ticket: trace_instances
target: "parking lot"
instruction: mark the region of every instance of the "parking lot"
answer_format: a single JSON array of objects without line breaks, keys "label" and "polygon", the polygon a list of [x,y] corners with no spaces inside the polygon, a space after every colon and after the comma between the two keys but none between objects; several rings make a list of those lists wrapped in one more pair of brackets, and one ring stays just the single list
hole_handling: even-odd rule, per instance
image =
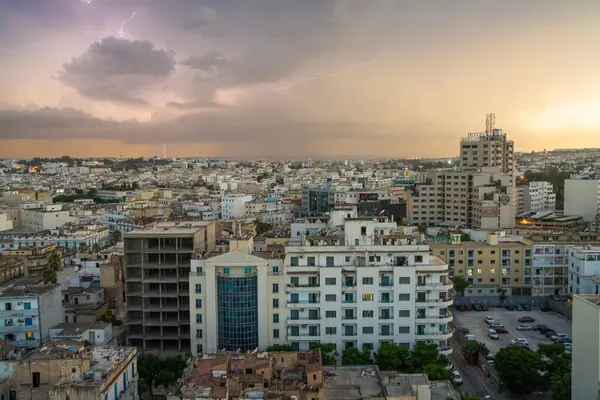
[{"label": "parking lot", "polygon": [[[511,340],[517,338],[526,338],[533,349],[536,349],[538,344],[550,344],[553,342],[537,331],[519,331],[515,328],[522,324],[532,325],[539,324],[544,324],[553,329],[558,333],[565,333],[571,339],[571,326],[570,322],[560,315],[555,313],[541,312],[539,308],[531,311],[509,311],[504,308],[490,308],[490,310],[481,312],[473,311],[469,311],[461,312],[454,309],[454,324],[457,328],[462,327],[469,329],[470,333],[475,335],[475,340],[485,343],[494,355],[501,347],[509,345]],[[488,333],[489,325],[483,320],[488,315],[492,317],[495,321],[503,324],[508,333],[498,333],[499,339],[496,340],[489,338]],[[529,316],[535,318],[535,322],[519,323],[518,319],[524,316]]]}]

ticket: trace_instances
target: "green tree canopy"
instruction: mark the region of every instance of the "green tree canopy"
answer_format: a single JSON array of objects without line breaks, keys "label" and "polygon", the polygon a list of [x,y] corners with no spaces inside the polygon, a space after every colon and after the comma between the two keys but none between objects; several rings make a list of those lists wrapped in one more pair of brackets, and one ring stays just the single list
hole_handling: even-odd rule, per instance
[{"label": "green tree canopy", "polygon": [[451,371],[445,369],[443,365],[436,363],[432,363],[425,366],[422,373],[425,373],[430,381],[437,381],[441,380],[446,381],[453,381],[453,375]]},{"label": "green tree canopy", "polygon": [[447,365],[447,357],[439,357],[439,352],[436,345],[434,344],[416,343],[410,353],[410,373],[419,373],[420,371],[424,371],[425,367],[431,364],[435,364],[443,366]]},{"label": "green tree canopy", "polygon": [[256,233],[259,234],[266,232],[272,229],[273,227],[273,225],[268,223],[261,222],[257,222],[256,227]]},{"label": "green tree canopy", "polygon": [[138,358],[138,369],[139,373],[138,390],[142,395],[148,390],[153,397],[153,389],[160,386],[165,387],[173,386],[183,373],[187,365],[186,359],[181,356],[176,356],[164,358],[160,358],[151,354],[148,354]]},{"label": "green tree canopy", "polygon": [[470,364],[475,365],[477,362],[478,356],[480,352],[481,348],[478,342],[474,340],[469,340],[466,345],[462,349],[465,360]]},{"label": "green tree canopy", "polygon": [[117,230],[113,232],[112,237],[114,242],[120,242],[122,238],[122,232]]},{"label": "green tree canopy", "polygon": [[376,363],[382,371],[388,371],[409,372],[410,364],[410,352],[408,348],[391,343],[383,343],[374,356]]},{"label": "green tree canopy", "polygon": [[453,279],[453,286],[454,290],[458,295],[463,296],[466,289],[469,285],[468,283],[463,277],[459,276],[455,276]]},{"label": "green tree canopy", "polygon": [[353,346],[347,348],[343,351],[342,358],[342,363],[345,365],[366,365],[371,363],[371,352],[367,349],[360,350]]},{"label": "green tree canopy", "polygon": [[285,345],[276,344],[266,348],[266,351],[269,352],[280,352],[297,351],[291,345],[283,344]]},{"label": "green tree canopy", "polygon": [[59,270],[62,264],[62,258],[58,251],[55,251],[49,256],[48,261],[48,267],[53,270],[55,271]]},{"label": "green tree canopy", "polygon": [[556,376],[552,379],[551,384],[551,388],[553,400],[571,400],[571,372],[570,372],[561,376]]},{"label": "green tree canopy", "polygon": [[462,400],[480,400],[479,396],[477,396],[473,394],[467,392],[462,395]]},{"label": "green tree canopy", "polygon": [[499,374],[502,382],[513,394],[522,395],[531,393],[537,389],[540,383],[540,370],[542,363],[539,354],[521,346],[509,346],[501,348],[496,354],[495,359],[495,367]]},{"label": "green tree canopy", "polygon": [[320,349],[321,353],[322,365],[336,365],[336,361],[338,354],[336,350],[336,347],[334,343],[315,343],[310,346],[310,349]]},{"label": "green tree canopy", "polygon": [[53,284],[57,283],[57,271],[51,268],[47,268],[42,271],[42,278],[44,283],[47,284]]}]

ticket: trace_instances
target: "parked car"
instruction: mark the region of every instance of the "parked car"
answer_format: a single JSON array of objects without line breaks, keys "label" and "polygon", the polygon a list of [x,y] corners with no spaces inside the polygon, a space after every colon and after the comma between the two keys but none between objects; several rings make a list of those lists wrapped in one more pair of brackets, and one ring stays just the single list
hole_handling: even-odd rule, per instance
[{"label": "parked car", "polygon": [[551,337],[556,335],[558,333],[554,332],[556,331],[551,330],[547,331],[544,335],[548,338],[552,338]]},{"label": "parked car", "polygon": [[458,327],[458,328],[461,332],[465,334],[469,334],[469,332],[470,332],[468,328],[462,327]]},{"label": "parked car", "polygon": [[[532,329],[536,331],[540,331],[544,329],[548,328],[547,325],[543,324],[536,324],[538,325],[534,325]],[[523,322],[521,321],[519,320],[519,322]]]},{"label": "parked car", "polygon": [[505,328],[500,327],[497,327],[493,329],[498,333],[508,333],[508,330]]},{"label": "parked car", "polygon": [[526,311],[531,311],[531,306],[527,305],[523,305],[523,310]]},{"label": "parked car", "polygon": [[520,317],[518,320],[518,322],[528,322],[528,323],[536,321],[535,320],[535,318],[528,316],[523,316],[525,317]]},{"label": "parked car", "polygon": [[572,342],[573,341],[569,338],[560,338],[556,340],[555,343],[564,344],[569,344],[569,346]]},{"label": "parked car", "polygon": [[498,333],[497,331],[493,329],[489,329],[488,332],[488,336],[492,339],[496,340],[499,339]]},{"label": "parked car", "polygon": [[514,310],[514,306],[512,305],[509,305],[505,306],[506,309],[510,311],[513,311]]},{"label": "parked car", "polygon": [[525,338],[518,338],[511,340],[510,344],[516,344],[527,345],[529,344],[527,339]]},{"label": "parked car", "polygon": [[532,329],[531,325],[522,324],[517,327],[517,330],[524,331],[528,331],[532,330]]},{"label": "parked car", "polygon": [[565,343],[564,346],[565,352],[566,352],[570,353],[572,350],[572,344],[570,343]]},{"label": "parked car", "polygon": [[484,319],[487,324],[491,324],[491,323],[495,322],[493,317],[490,316],[486,316]]},{"label": "parked car", "polygon": [[454,382],[458,385],[459,385],[463,383],[463,380],[459,372],[455,370],[454,372],[453,370],[453,374]]},{"label": "parked car", "polygon": [[567,334],[561,333],[557,333],[557,334],[551,337],[551,339],[553,342],[557,342],[558,339],[565,339],[567,338]]},{"label": "parked car", "polygon": [[490,327],[495,328],[500,327],[498,328],[502,328],[505,326],[501,323],[497,322],[493,321],[495,322],[489,323]]},{"label": "parked car", "polygon": [[449,371],[453,371],[454,370],[454,366],[449,360],[448,363],[444,368]]},{"label": "parked car", "polygon": [[467,304],[464,306],[465,310],[466,311],[470,311],[472,310],[472,306],[469,304]]},{"label": "parked car", "polygon": [[489,311],[489,307],[486,305],[482,305],[483,312],[484,311]]},{"label": "parked car", "polygon": [[486,360],[489,361],[494,359],[494,355],[490,352],[488,352],[485,357]]},{"label": "parked car", "polygon": [[542,305],[541,307],[541,311],[544,312],[549,312],[554,310],[552,308],[548,306]]},{"label": "parked car", "polygon": [[546,326],[545,328],[541,329],[539,329],[539,331],[540,333],[545,335],[546,333],[550,331],[555,331],[551,328]]},{"label": "parked car", "polygon": [[483,311],[483,309],[481,305],[474,305],[473,308],[474,311]]},{"label": "parked car", "polygon": [[515,310],[518,311],[523,311],[523,307],[520,305],[516,305]]}]

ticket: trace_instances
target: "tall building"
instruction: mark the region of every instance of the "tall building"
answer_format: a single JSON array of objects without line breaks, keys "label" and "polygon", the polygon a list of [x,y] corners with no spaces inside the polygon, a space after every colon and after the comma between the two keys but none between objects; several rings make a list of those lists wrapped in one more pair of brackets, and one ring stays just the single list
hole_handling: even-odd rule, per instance
[{"label": "tall building", "polygon": [[582,216],[585,221],[592,221],[596,219],[600,209],[600,180],[566,179],[564,182],[564,211],[566,215],[577,215]]},{"label": "tall building", "polygon": [[448,265],[440,259],[429,254],[429,246],[423,244],[423,236],[409,228],[401,228],[383,218],[346,218],[343,230],[305,237],[298,243],[287,246],[284,260],[269,260],[237,252],[210,258],[198,263],[190,279],[190,296],[192,305],[191,326],[197,330],[192,338],[194,352],[211,352],[224,348],[228,350],[248,349],[286,343],[301,351],[307,350],[312,343],[335,343],[339,352],[350,346],[377,350],[382,343],[393,342],[410,347],[418,341],[436,344],[442,353],[450,353],[449,340],[452,334],[449,324],[453,319],[450,312],[452,283],[448,278]]},{"label": "tall building", "polygon": [[516,187],[517,201],[517,213],[529,212],[533,212],[537,213],[545,211],[552,211],[555,209],[556,201],[556,195],[553,190],[553,186],[550,182],[541,181],[537,182],[531,182],[526,185],[520,185]]},{"label": "tall building", "polygon": [[572,368],[571,399],[596,399],[600,397],[600,296],[596,295],[573,295],[573,312],[572,335],[573,342],[572,349]]},{"label": "tall building", "polygon": [[198,254],[213,250],[215,245],[215,222],[196,221],[183,223],[162,223],[150,229],[132,231],[124,235],[124,259],[126,294],[126,322],[128,333],[128,340],[130,344],[158,354],[168,354],[180,352],[190,348],[190,310],[189,289],[190,261]]}]

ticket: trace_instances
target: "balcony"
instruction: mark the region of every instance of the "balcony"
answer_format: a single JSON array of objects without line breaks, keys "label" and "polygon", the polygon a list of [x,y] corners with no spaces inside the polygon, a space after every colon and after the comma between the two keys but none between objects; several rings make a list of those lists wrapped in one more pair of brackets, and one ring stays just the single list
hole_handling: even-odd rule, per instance
[{"label": "balcony", "polygon": [[427,315],[423,317],[416,317],[417,321],[423,322],[440,323],[448,323],[452,321],[453,320],[453,316],[450,312],[446,315]]},{"label": "balcony", "polygon": [[321,317],[319,316],[317,317],[307,317],[291,318],[287,318],[286,320],[288,324],[307,324],[307,321],[315,321],[315,323],[317,323],[316,321],[320,321]]},{"label": "balcony", "polygon": [[291,333],[287,335],[287,341],[317,341],[321,340],[321,338],[320,334],[313,334],[306,332],[300,332],[292,334],[293,333]]},{"label": "balcony", "polygon": [[38,315],[38,309],[31,309],[27,310],[23,309],[21,310],[0,310],[0,318],[22,317],[34,317]]},{"label": "balcony", "polygon": [[431,331],[425,332],[418,332],[416,333],[417,339],[420,337],[424,339],[433,340],[444,340],[449,339],[452,337],[453,331],[450,329],[446,330],[448,331],[442,332]]},{"label": "balcony", "polygon": [[319,285],[317,284],[301,284],[297,285],[293,284],[289,284],[287,285],[286,286],[286,292],[311,292],[320,291],[319,289]]},{"label": "balcony", "polygon": [[419,306],[429,306],[433,307],[436,306],[443,307],[441,306],[447,307],[452,305],[454,300],[450,299],[418,299],[416,301],[416,305]]},{"label": "balcony", "polygon": [[29,332],[35,332],[39,330],[39,326],[35,325],[0,325],[0,332],[5,333]]},{"label": "balcony", "polygon": [[444,283],[438,282],[419,282],[417,286],[420,288],[423,288],[431,290],[449,290],[453,288],[453,283],[451,282]]},{"label": "balcony", "polygon": [[318,307],[320,303],[318,301],[300,300],[298,301],[287,301],[287,306],[293,308]]},{"label": "balcony", "polygon": [[393,286],[393,282],[389,281],[390,282],[380,282],[379,285],[381,287],[391,287]]}]

